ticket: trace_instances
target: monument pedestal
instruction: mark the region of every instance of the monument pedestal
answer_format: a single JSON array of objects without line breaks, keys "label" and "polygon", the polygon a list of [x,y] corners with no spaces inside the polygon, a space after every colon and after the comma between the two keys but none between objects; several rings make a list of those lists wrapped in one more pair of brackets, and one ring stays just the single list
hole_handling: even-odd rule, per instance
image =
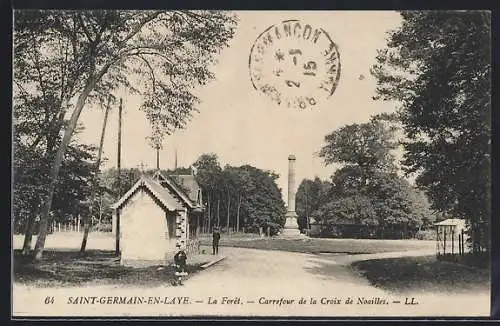
[{"label": "monument pedestal", "polygon": [[283,230],[281,234],[281,237],[286,238],[298,238],[303,236],[300,232],[299,227],[297,221],[297,215],[294,211],[290,212],[290,211],[286,213],[285,217],[286,219],[285,224]]}]

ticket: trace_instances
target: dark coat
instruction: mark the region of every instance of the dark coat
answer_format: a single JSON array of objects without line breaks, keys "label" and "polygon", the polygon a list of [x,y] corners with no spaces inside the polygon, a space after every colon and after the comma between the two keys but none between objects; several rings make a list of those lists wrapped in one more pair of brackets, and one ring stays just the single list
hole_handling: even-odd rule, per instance
[{"label": "dark coat", "polygon": [[219,232],[218,231],[214,231],[213,234],[213,243],[218,243],[220,239],[220,237],[221,237]]},{"label": "dark coat", "polygon": [[174,263],[182,268],[184,268],[186,265],[187,256],[185,252],[182,250],[181,250],[175,254],[174,259]]}]

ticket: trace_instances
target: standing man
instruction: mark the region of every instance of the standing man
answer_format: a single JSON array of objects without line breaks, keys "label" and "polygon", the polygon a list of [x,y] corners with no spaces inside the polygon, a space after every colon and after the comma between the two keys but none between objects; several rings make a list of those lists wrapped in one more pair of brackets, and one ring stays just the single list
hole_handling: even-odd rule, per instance
[{"label": "standing man", "polygon": [[220,238],[220,234],[219,231],[217,227],[215,227],[213,233],[213,255],[218,254],[218,247]]}]

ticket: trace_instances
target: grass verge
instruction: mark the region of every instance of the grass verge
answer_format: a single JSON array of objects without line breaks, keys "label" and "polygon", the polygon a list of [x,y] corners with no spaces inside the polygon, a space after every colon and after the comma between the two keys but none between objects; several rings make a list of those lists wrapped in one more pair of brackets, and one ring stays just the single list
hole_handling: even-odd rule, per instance
[{"label": "grass verge", "polygon": [[[321,253],[367,254],[385,252],[401,251],[425,249],[433,249],[435,245],[433,242],[422,241],[388,240],[342,239],[324,239],[318,238],[292,239],[267,238],[255,239],[244,239],[222,238],[219,246],[236,247],[267,250],[277,250],[293,252],[308,253],[316,254]],[[201,242],[202,245],[211,246],[211,240],[204,238]]]},{"label": "grass verge", "polygon": [[[14,275],[14,282],[35,287],[54,287],[77,286],[106,285],[114,285],[138,287],[170,286],[175,277],[173,267],[169,265],[164,266],[133,267],[119,265],[114,256],[114,251],[89,250],[84,256],[80,256],[78,251],[55,250],[49,251],[44,251],[44,255],[41,261],[34,264],[29,256],[22,256],[21,250],[15,250],[13,259]],[[200,270],[201,263],[188,265],[186,270],[189,274],[186,279]]]},{"label": "grass verge", "polygon": [[439,260],[434,256],[421,256],[419,257],[408,257],[385,259],[380,259],[355,262],[351,266],[355,272],[367,278],[372,285],[387,291],[395,293],[416,292],[420,291],[425,292],[435,292],[458,293],[481,292],[489,291],[490,287],[490,272],[488,268],[479,268],[459,263]]}]

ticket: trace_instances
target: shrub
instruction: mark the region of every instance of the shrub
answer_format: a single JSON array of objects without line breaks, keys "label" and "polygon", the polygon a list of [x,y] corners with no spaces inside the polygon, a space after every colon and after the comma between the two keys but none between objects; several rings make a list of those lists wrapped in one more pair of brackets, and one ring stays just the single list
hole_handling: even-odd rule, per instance
[{"label": "shrub", "polygon": [[101,232],[112,232],[112,225],[108,223],[102,223],[98,224],[93,227],[94,231]]},{"label": "shrub", "polygon": [[427,229],[429,230],[420,230],[416,232],[415,237],[416,239],[421,240],[436,240],[436,231],[431,229]]}]

